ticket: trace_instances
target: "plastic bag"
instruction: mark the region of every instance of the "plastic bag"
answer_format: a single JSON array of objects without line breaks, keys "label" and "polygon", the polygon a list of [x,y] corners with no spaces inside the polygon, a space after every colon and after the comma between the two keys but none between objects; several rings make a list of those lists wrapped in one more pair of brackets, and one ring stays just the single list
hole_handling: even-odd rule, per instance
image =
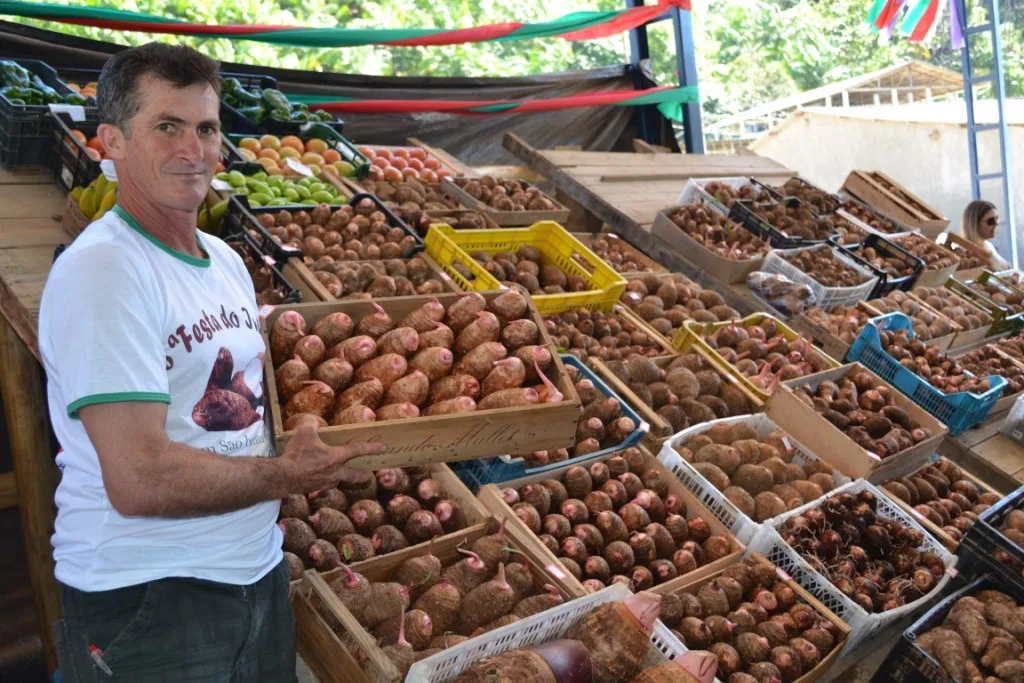
[{"label": "plastic bag", "polygon": [[815,304],[816,298],[812,290],[808,285],[794,282],[781,274],[754,271],[747,276],[746,283],[748,287],[781,313],[788,316],[796,315]]},{"label": "plastic bag", "polygon": [[1024,445],[1024,395],[1017,398],[1007,415],[1000,430],[1002,434],[1019,444]]}]

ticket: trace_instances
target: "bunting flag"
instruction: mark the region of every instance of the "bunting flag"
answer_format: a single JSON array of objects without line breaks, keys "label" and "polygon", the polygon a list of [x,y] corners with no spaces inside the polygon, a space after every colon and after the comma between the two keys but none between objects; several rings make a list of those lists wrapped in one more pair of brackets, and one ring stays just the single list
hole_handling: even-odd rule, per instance
[{"label": "bunting flag", "polygon": [[[887,38],[892,35],[898,22],[898,32],[912,42],[924,42],[932,35],[938,23],[938,19],[944,5],[943,0],[874,0],[868,11],[866,20],[874,31],[883,31]],[[958,38],[960,30],[957,19],[956,0],[948,0],[952,19],[952,41],[955,48],[962,44],[962,35]],[[902,21],[898,16],[903,12]]]},{"label": "bunting flag", "polygon": [[537,112],[582,107],[605,106],[633,106],[656,105],[666,118],[681,122],[681,105],[700,101],[697,86],[682,87],[662,87],[643,90],[614,90],[595,92],[560,98],[521,100],[406,100],[396,99],[364,100],[339,98],[335,96],[287,95],[290,101],[307,103],[311,110],[323,110],[333,113],[416,113],[433,112],[464,115],[487,115]]},{"label": "bunting flag", "polygon": [[690,0],[658,0],[657,4],[612,11],[584,11],[570,13],[549,21],[530,24],[506,22],[452,30],[428,28],[375,29],[316,28],[282,25],[224,25],[194,24],[133,11],[101,7],[62,5],[0,0],[0,15],[28,18],[114,30],[254,41],[283,45],[316,48],[341,48],[371,45],[388,46],[432,46],[499,41],[523,40],[554,37],[572,41],[592,40],[613,36],[638,27],[652,20],[671,7],[690,10]]}]

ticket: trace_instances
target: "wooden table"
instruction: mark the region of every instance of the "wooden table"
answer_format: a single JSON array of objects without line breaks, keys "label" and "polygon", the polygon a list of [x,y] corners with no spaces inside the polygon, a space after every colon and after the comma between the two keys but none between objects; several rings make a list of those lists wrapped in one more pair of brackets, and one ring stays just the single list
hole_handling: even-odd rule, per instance
[{"label": "wooden table", "polygon": [[65,198],[48,171],[9,172],[0,170],[0,206],[5,207],[0,223],[0,374],[0,390],[8,426],[13,465],[13,473],[0,473],[0,503],[16,503],[20,509],[20,516],[40,633],[49,672],[57,669],[51,624],[62,616],[49,541],[54,519],[54,492],[58,476],[51,439],[37,339],[37,323],[40,298],[57,245],[71,241],[59,224]]},{"label": "wooden table", "polygon": [[1008,438],[999,433],[1008,411],[1002,411],[991,416],[979,427],[969,430],[955,437],[947,437],[938,451],[963,467],[1000,492],[1006,494],[1024,485],[1024,448]]}]

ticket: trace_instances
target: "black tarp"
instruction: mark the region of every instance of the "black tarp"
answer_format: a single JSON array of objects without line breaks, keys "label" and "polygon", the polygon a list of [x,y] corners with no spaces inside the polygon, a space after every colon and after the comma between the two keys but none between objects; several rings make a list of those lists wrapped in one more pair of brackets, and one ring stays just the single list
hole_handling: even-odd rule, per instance
[{"label": "black tarp", "polygon": [[[435,113],[409,114],[345,114],[345,136],[357,143],[403,144],[410,135],[443,149],[473,165],[518,163],[517,159],[504,150],[500,143],[505,132],[514,132],[537,148],[576,145],[587,151],[630,151],[629,142],[634,136],[634,107],[589,107],[537,113],[481,116],[463,116]],[[282,91],[299,94],[333,95],[361,99],[485,100],[490,99],[547,99],[597,91],[634,88],[636,74],[631,66],[616,66],[593,70],[530,76],[490,78],[410,77],[389,77],[289,70],[223,62],[223,71],[267,74],[276,78]],[[55,68],[99,69],[109,55],[126,48],[120,45],[80,38],[10,22],[0,22],[0,55],[44,60]],[[665,125],[661,144],[676,147],[669,128]]]}]

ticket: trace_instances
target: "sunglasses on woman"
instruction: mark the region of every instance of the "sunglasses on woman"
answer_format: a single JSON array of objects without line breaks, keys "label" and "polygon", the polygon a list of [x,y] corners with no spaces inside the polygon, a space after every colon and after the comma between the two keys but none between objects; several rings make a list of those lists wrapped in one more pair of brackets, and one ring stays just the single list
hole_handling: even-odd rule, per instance
[{"label": "sunglasses on woman", "polygon": [[988,226],[993,227],[997,225],[998,223],[998,218],[996,217],[990,217],[984,221],[984,224]]}]

